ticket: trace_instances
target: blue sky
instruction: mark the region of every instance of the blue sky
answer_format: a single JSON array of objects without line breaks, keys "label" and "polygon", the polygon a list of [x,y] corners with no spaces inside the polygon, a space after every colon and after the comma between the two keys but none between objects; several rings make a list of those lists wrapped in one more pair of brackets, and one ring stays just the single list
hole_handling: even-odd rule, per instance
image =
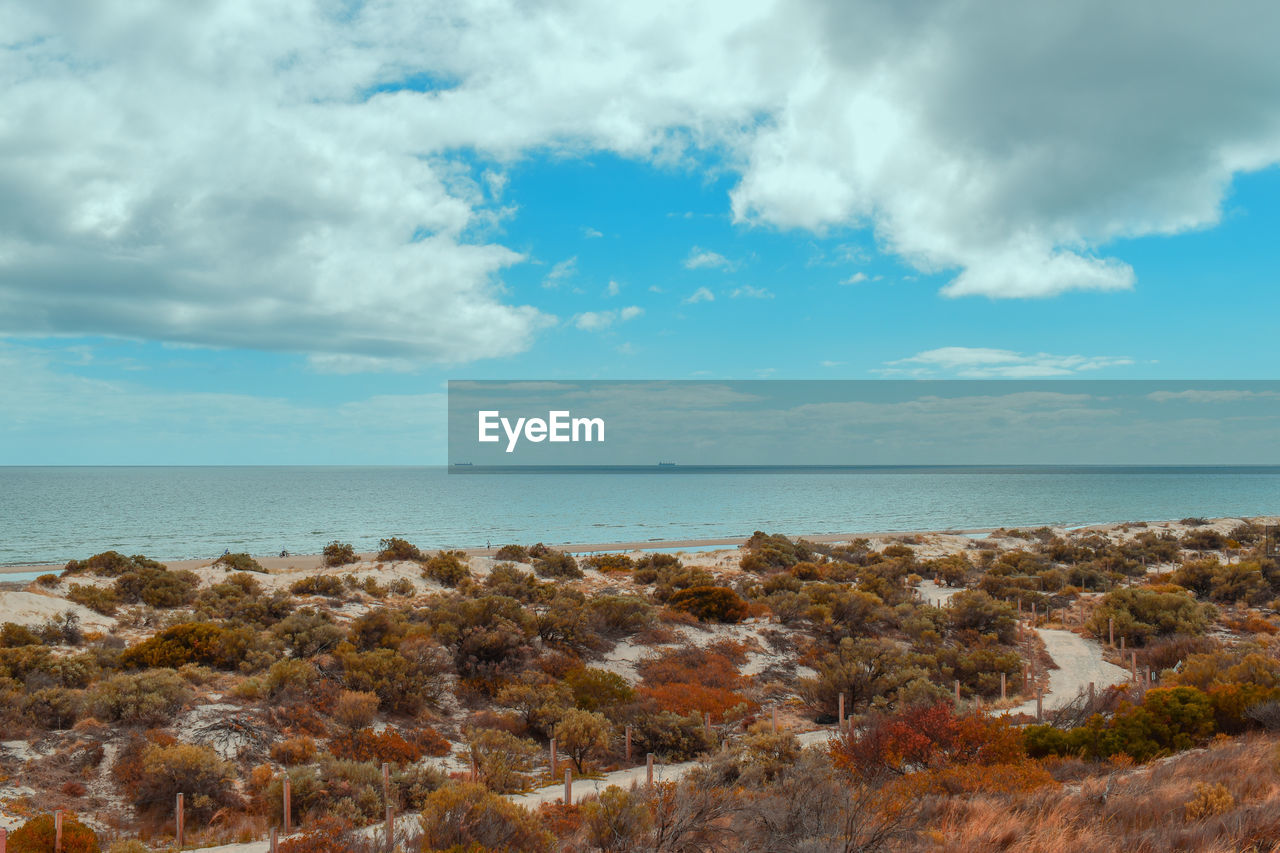
[{"label": "blue sky", "polygon": [[[1280,69],[1256,16],[1189,5],[1156,31],[1137,13],[1100,4],[999,16],[958,3],[922,3],[914,16],[870,3],[750,3],[632,10],[603,23],[584,4],[430,7],[387,0],[336,13],[262,5],[242,15],[230,4],[131,12],[107,3],[84,17],[58,4],[20,4],[15,38],[0,53],[6,160],[0,173],[0,378],[9,390],[0,412],[0,464],[414,464],[443,462],[444,382],[459,378],[1275,378],[1276,234],[1280,223]],[[1064,24],[1106,18],[1106,39]]]}]

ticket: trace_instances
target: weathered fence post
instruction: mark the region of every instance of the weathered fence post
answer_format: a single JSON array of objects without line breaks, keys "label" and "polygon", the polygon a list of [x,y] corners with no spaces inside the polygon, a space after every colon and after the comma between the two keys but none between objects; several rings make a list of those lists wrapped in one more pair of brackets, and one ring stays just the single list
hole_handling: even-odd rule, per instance
[{"label": "weathered fence post", "polygon": [[278,831],[276,827],[272,827],[271,829],[269,845],[269,853],[278,853]]},{"label": "weathered fence post", "polygon": [[1043,722],[1043,690],[1037,687],[1036,696],[1036,718],[1038,723]]},{"label": "weathered fence post", "polygon": [[4,828],[0,828],[0,853],[6,853],[7,845],[7,829]]},{"label": "weathered fence post", "polygon": [[704,733],[709,739],[711,735],[711,716],[710,712],[704,712]]},{"label": "weathered fence post", "polygon": [[391,796],[390,775],[390,765],[387,761],[382,766],[383,784],[384,788],[385,822],[386,845],[387,853],[393,853],[395,832],[394,825],[394,808]]},{"label": "weathered fence post", "polygon": [[1131,674],[1132,680],[1136,682],[1138,679],[1138,670],[1136,660],[1136,652],[1131,652]]},{"label": "weathered fence post", "polygon": [[556,738],[552,736],[549,744],[550,770],[553,780],[557,774],[557,747]]},{"label": "weathered fence post", "polygon": [[175,811],[175,837],[176,845],[179,849],[183,846],[184,838],[184,794],[179,792],[176,796]]},{"label": "weathered fence post", "polygon": [[572,805],[572,769],[566,766],[564,774],[564,801],[565,805]]},{"label": "weathered fence post", "polygon": [[55,853],[62,853],[63,819],[63,813],[60,809],[55,811],[54,815],[55,835]]},{"label": "weathered fence post", "polygon": [[632,760],[632,725],[627,725],[625,729],[625,755],[626,761],[629,765]]},{"label": "weathered fence post", "polygon": [[289,777],[286,775],[283,782],[283,829],[287,835],[291,829],[291,783]]},{"label": "weathered fence post", "polygon": [[778,731],[777,706],[776,705],[772,707],[772,730],[775,735]]},{"label": "weathered fence post", "polygon": [[1003,670],[1000,674],[1000,697],[1002,701],[1007,700],[1007,674]]},{"label": "weathered fence post", "polygon": [[1123,653],[1126,647],[1126,637],[1122,635],[1120,642],[1120,649]]},{"label": "weathered fence post", "polygon": [[1114,648],[1115,644],[1114,625],[1114,617],[1108,617],[1109,646]]},{"label": "weathered fence post", "polygon": [[957,678],[954,682],[954,691],[955,701],[957,705],[961,702],[961,691],[960,682]]},{"label": "weathered fence post", "polygon": [[654,754],[651,752],[646,755],[646,783],[648,787],[652,787],[653,783]]},{"label": "weathered fence post", "polygon": [[1095,700],[1095,682],[1089,682],[1088,687],[1088,699],[1091,707]]},{"label": "weathered fence post", "polygon": [[845,723],[846,717],[845,713],[846,693],[840,692],[838,699],[838,730],[843,732],[845,728]]}]

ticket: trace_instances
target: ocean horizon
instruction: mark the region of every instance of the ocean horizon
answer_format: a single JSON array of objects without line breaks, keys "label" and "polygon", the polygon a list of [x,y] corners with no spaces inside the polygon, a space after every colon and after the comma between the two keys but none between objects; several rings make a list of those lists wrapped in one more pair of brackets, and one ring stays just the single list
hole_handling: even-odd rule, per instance
[{"label": "ocean horizon", "polygon": [[367,552],[386,536],[401,536],[426,549],[506,544],[635,542],[743,537],[758,529],[796,536],[1051,525],[1069,526],[1189,517],[1256,516],[1280,514],[1280,466],[735,466],[661,467],[656,465],[569,469],[534,468],[457,472],[441,466],[0,466],[0,565],[58,563],[110,549],[170,560],[213,557],[227,550],[263,555],[318,552],[328,541],[341,540]]}]

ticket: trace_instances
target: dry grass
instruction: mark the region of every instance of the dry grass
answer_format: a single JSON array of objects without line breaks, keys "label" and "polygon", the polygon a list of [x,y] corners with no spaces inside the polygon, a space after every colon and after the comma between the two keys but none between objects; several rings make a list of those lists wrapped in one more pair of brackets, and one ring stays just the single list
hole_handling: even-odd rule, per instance
[{"label": "dry grass", "polygon": [[1041,851],[1045,853],[1108,853],[1119,850],[1149,853],[1174,850],[1273,853],[1280,851],[1280,739],[1256,735],[1136,768],[1105,766],[1082,778],[1082,765],[1067,760],[1054,765],[1055,776],[1081,780],[1062,788],[1009,797],[980,796],[931,802],[927,824],[932,827],[912,849],[974,853],[986,851]]}]

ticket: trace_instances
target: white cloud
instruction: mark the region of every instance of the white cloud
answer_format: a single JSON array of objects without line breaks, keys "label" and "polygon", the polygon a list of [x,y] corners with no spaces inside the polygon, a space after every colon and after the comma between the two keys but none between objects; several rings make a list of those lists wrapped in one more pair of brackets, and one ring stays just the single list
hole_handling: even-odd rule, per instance
[{"label": "white cloud", "polygon": [[584,239],[597,239],[603,237],[603,233],[597,229],[585,225],[582,229]]},{"label": "white cloud", "polygon": [[705,287],[700,287],[688,297],[682,301],[685,304],[695,304],[703,302],[711,302],[715,300],[715,296],[713,292]]},{"label": "white cloud", "polygon": [[732,290],[730,293],[730,298],[774,299],[774,294],[765,288],[760,288],[749,285],[743,285]]},{"label": "white cloud", "polygon": [[615,296],[619,294],[623,286],[615,280],[610,280],[605,290],[605,295],[609,297]]},{"label": "white cloud", "polygon": [[545,277],[543,283],[543,287],[550,288],[557,288],[566,280],[576,275],[578,259],[576,255],[555,264]]},{"label": "white cloud", "polygon": [[1027,354],[1001,349],[962,347],[944,347],[922,352],[910,357],[888,362],[885,369],[878,372],[888,375],[933,376],[942,373],[965,378],[1038,378],[1064,376],[1107,368],[1133,365],[1134,361],[1128,357],[1057,355],[1045,353]]},{"label": "white cloud", "polygon": [[630,306],[617,310],[610,310],[595,312],[585,312],[575,315],[571,321],[576,328],[586,331],[602,331],[609,328],[617,323],[629,321],[643,315],[643,309],[637,306]]},{"label": "white cloud", "polygon": [[857,272],[841,281],[840,284],[845,285],[856,285],[868,281],[868,277],[866,273],[862,272]]},{"label": "white cloud", "polygon": [[832,368],[845,365],[847,362],[842,361],[825,360],[820,362],[820,366],[827,368]]},{"label": "white cloud", "polygon": [[702,269],[706,268],[728,270],[736,268],[735,263],[719,253],[694,246],[683,263],[685,269]]},{"label": "white cloud", "polygon": [[1177,392],[1159,391],[1148,393],[1147,398],[1157,402],[1171,402],[1176,401],[1215,405],[1253,400],[1273,400],[1280,396],[1276,391],[1259,391],[1243,389],[1189,389]]},{"label": "white cloud", "polygon": [[[461,2],[435,8],[400,0],[351,6],[217,2],[152,5],[19,0],[6,6],[5,49],[0,55],[0,142],[0,331],[21,334],[107,334],[208,346],[268,348],[378,360],[457,361],[521,352],[553,318],[507,297],[499,276],[526,256],[500,243],[498,227],[514,210],[505,170],[531,151],[570,157],[605,151],[656,163],[711,160],[740,174],[729,199],[734,221],[787,229],[872,228],[879,245],[925,273],[952,272],[947,296],[1031,297],[1132,287],[1135,273],[1124,260],[1097,254],[1117,240],[1213,226],[1234,176],[1280,163],[1280,54],[1273,46],[1280,6],[1265,4],[968,3],[954,0],[889,5],[871,0],[737,0],[733,2],[620,4],[605,21],[593,3]],[[723,269],[724,255],[694,252],[687,261]],[[404,80],[438,81],[419,92]]]}]

